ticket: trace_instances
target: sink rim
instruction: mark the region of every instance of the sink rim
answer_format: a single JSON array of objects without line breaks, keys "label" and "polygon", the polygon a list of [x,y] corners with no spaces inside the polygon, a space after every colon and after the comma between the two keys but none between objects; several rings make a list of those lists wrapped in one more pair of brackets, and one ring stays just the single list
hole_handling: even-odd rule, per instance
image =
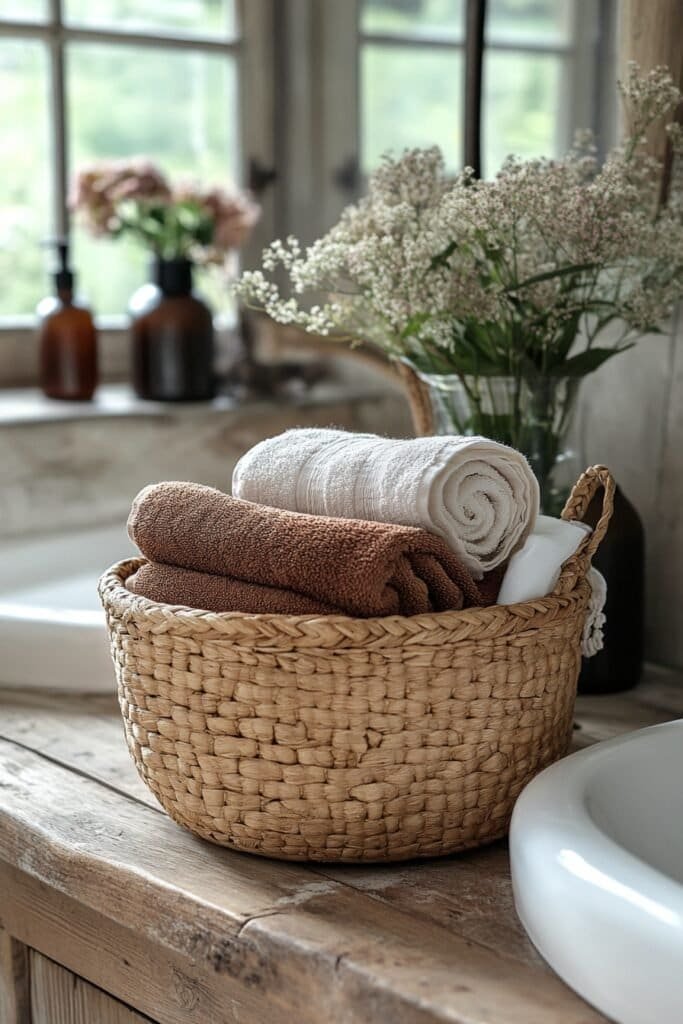
[{"label": "sink rim", "polygon": [[511,825],[511,835],[528,826],[528,816],[536,814],[536,806],[548,802],[550,812],[544,825],[533,824],[534,831],[553,834],[560,827],[564,836],[568,833],[598,841],[609,855],[652,877],[652,884],[658,885],[664,882],[676,888],[683,904],[683,884],[615,839],[604,829],[588,805],[589,783],[595,776],[596,764],[618,755],[625,747],[650,743],[654,732],[680,734],[683,744],[683,717],[649,726],[602,741],[568,756],[545,769],[525,789],[517,802]]},{"label": "sink rim", "polygon": [[37,622],[48,624],[65,628],[72,628],[101,630],[105,624],[106,620],[103,611],[87,609],[73,609],[65,608],[61,609],[46,605],[34,605],[0,601],[0,621],[12,621],[19,629],[23,625],[30,626]]},{"label": "sink rim", "polygon": [[[115,558],[135,549],[126,535],[124,523],[98,522],[85,530],[51,530],[44,533],[4,539],[0,544],[2,567],[0,571],[0,687],[15,690],[48,690],[52,692],[115,693],[116,683],[106,630],[106,615],[96,599],[97,578]],[[54,599],[42,589],[46,585],[56,588],[64,584],[64,599],[55,591]],[[95,598],[81,603],[78,590],[83,587]],[[72,579],[77,589],[69,589]]]},{"label": "sink rim", "polygon": [[511,823],[510,852],[513,893],[517,912],[536,949],[565,982],[601,1011],[622,1024],[646,1024],[675,1019],[670,1009],[683,1001],[683,981],[676,966],[683,957],[683,884],[611,837],[592,816],[588,803],[591,781],[599,776],[599,765],[619,761],[633,745],[652,744],[654,735],[683,740],[683,718],[617,736],[567,757],[541,773],[520,795]]}]

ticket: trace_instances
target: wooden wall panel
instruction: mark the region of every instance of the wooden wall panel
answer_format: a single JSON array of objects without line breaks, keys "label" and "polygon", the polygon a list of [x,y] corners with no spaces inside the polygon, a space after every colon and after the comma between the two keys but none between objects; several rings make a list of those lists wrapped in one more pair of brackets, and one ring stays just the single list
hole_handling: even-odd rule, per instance
[{"label": "wooden wall panel", "polygon": [[28,951],[26,947],[15,939],[0,924],[0,1024],[30,1024],[29,966]]},{"label": "wooden wall panel", "polygon": [[31,1003],[31,1024],[149,1024],[149,1018],[143,1017],[128,1007],[36,951],[30,950]]},{"label": "wooden wall panel", "polygon": [[[647,655],[655,662],[683,666],[683,438],[683,317],[678,313],[670,334],[643,338],[637,348],[615,359],[586,382],[577,426],[578,448],[585,463],[603,461],[609,465],[644,519],[647,541]],[[683,3],[679,0],[619,0],[619,63],[622,74],[628,60],[635,60],[643,70],[667,64],[679,85],[683,87]],[[652,136],[652,148],[661,158],[666,140],[661,131]]]}]

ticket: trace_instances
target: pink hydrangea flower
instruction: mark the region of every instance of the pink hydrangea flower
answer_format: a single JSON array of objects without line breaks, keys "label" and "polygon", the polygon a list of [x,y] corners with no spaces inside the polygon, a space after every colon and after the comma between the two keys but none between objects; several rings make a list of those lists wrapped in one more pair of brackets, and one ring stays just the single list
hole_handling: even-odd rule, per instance
[{"label": "pink hydrangea flower", "polygon": [[[208,188],[186,183],[173,187],[159,168],[148,158],[137,157],[128,159],[100,161],[81,168],[75,178],[69,203],[92,235],[116,237],[123,233],[131,233],[153,249],[166,252],[169,246],[175,247],[170,256],[186,256],[205,262],[221,262],[246,242],[260,214],[260,209],[246,193],[217,187]],[[179,215],[180,204],[194,206],[197,211],[196,223]],[[206,240],[206,224],[208,220],[210,240]]]}]

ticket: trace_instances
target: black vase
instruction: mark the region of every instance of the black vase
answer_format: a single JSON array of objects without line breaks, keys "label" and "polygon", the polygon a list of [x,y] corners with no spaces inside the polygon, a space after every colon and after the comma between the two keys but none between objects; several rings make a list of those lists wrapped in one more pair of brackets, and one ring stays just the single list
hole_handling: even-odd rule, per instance
[{"label": "black vase", "polygon": [[[593,564],[605,577],[607,584],[605,643],[604,649],[589,659],[584,659],[579,680],[579,692],[583,694],[600,694],[617,692],[634,687],[640,680],[643,666],[645,590],[645,542],[643,526],[638,514],[618,486],[615,493],[614,511],[606,534],[593,560]],[[585,519],[593,527],[600,515],[602,497],[598,494],[588,508]]]},{"label": "black vase", "polygon": [[136,394],[141,398],[160,401],[201,401],[213,398],[216,390],[214,367],[214,332],[211,312],[205,303],[192,292],[192,263],[186,259],[168,260],[156,259],[153,270],[154,284],[146,286],[138,292],[131,303],[132,323],[131,327],[133,384]]}]

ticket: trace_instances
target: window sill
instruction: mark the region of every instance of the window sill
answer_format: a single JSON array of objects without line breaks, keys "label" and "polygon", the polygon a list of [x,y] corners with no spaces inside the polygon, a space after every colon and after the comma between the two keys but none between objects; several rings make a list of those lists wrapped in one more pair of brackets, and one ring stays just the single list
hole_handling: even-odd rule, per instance
[{"label": "window sill", "polygon": [[363,383],[341,379],[332,379],[319,383],[304,391],[292,391],[271,396],[252,396],[241,400],[229,395],[220,395],[210,402],[190,403],[170,403],[147,401],[137,398],[127,384],[107,384],[99,388],[92,402],[61,401],[47,398],[36,388],[22,388],[0,391],[0,426],[11,426],[57,422],[128,418],[161,418],[165,417],[204,418],[208,416],[246,410],[282,408],[302,408],[348,401],[357,402],[384,397],[394,389],[381,380]]}]

